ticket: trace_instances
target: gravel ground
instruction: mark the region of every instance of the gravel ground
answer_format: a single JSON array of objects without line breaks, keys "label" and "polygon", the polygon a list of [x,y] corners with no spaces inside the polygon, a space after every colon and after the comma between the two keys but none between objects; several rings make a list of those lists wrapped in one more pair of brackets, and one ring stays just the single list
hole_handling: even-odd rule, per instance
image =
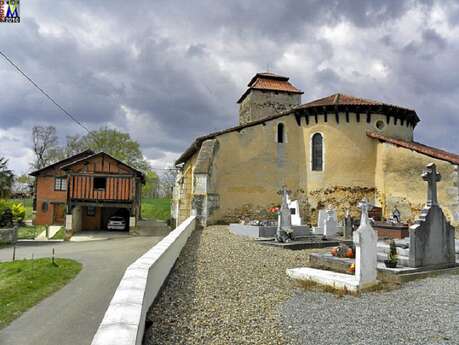
[{"label": "gravel ground", "polygon": [[286,334],[292,344],[324,344],[381,345],[385,344],[396,345],[400,344],[419,345],[459,344],[459,275],[445,275],[439,277],[426,279],[404,284],[402,288],[390,291],[367,293],[359,297],[346,296],[340,299],[331,294],[297,289],[297,294],[280,307],[282,322],[287,329]]},{"label": "gravel ground", "polygon": [[312,250],[293,251],[259,245],[248,239],[231,234],[226,226],[213,226],[200,231],[195,231],[185,247],[157,301],[150,310],[148,317],[152,323],[145,335],[145,344],[188,344],[257,344],[262,345],[279,344],[288,344],[284,339],[280,328],[279,305],[294,293],[294,283],[289,280],[285,272],[287,268],[302,266],[307,262],[307,254]]},{"label": "gravel ground", "polygon": [[214,344],[227,345],[251,344],[264,345],[349,344],[354,345],[443,344],[448,345],[459,344],[459,276],[445,276],[409,283],[398,289],[390,291],[367,293],[359,297],[347,296],[341,297],[315,289],[309,290],[301,289],[286,277],[285,269],[307,265],[307,254],[329,249],[293,251],[259,245],[248,239],[231,234],[226,226],[214,226],[201,230],[195,231],[186,245],[157,300],[150,310],[148,318],[152,325],[145,333],[144,345]]}]

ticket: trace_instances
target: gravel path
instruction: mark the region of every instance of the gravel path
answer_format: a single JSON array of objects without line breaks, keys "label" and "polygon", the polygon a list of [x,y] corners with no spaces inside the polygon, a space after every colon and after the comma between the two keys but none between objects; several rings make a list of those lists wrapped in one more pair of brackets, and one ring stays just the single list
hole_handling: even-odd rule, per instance
[{"label": "gravel path", "polygon": [[290,339],[290,343],[303,345],[312,344],[316,345],[321,344],[333,345],[337,344],[368,345],[407,345],[420,345],[459,344],[459,275],[445,275],[438,277],[421,280],[405,284],[401,289],[363,294],[360,298],[349,296],[338,298],[331,294],[312,291],[297,290],[297,294],[281,306],[282,322],[288,330],[286,334]]},{"label": "gravel path", "polygon": [[213,226],[200,231],[195,231],[182,252],[160,296],[148,315],[153,325],[145,334],[145,344],[188,344],[257,344],[261,345],[280,344],[288,344],[284,341],[280,328],[278,310],[279,304],[291,296],[294,290],[293,284],[287,277],[285,272],[287,268],[301,266],[306,263],[308,251],[292,251],[258,245],[250,240],[231,234],[226,226]]}]

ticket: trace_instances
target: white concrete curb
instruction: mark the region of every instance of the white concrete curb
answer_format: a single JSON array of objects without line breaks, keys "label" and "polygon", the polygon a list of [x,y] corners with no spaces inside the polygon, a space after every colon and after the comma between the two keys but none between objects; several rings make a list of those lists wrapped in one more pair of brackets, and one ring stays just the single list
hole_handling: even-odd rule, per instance
[{"label": "white concrete curb", "polygon": [[111,301],[103,319],[90,345],[140,345],[142,342],[145,324],[146,314],[173,266],[181,251],[195,227],[196,223],[195,215],[187,219],[156,245],[128,267]]}]

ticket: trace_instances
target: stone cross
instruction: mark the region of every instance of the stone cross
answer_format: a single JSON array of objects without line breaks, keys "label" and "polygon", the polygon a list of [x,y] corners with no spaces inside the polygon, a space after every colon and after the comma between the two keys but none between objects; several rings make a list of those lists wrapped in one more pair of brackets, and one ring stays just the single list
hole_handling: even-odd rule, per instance
[{"label": "stone cross", "polygon": [[437,184],[441,179],[441,174],[437,172],[436,165],[432,163],[426,166],[426,170],[421,175],[424,181],[427,181],[428,185],[427,196],[427,206],[431,206],[438,205],[437,192]]},{"label": "stone cross", "polygon": [[372,207],[365,197],[358,205],[362,212],[360,227],[353,233],[353,240],[356,247],[355,270],[355,276],[361,288],[363,288],[367,285],[371,285],[375,283],[377,278],[377,235],[369,222],[368,212]]},{"label": "stone cross", "polygon": [[370,205],[367,198],[365,198],[358,204],[358,208],[362,209],[361,210],[361,220],[360,224],[370,224],[368,213],[372,208],[372,207],[371,203]]}]

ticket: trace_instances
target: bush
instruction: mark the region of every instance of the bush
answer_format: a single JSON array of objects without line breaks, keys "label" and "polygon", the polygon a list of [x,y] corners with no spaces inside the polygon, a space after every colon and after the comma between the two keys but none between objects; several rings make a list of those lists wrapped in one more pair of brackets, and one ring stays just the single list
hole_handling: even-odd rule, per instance
[{"label": "bush", "polygon": [[397,264],[396,263],[398,262],[398,258],[397,253],[396,244],[394,240],[391,240],[390,243],[390,249],[388,259],[389,262]]},{"label": "bush", "polygon": [[13,216],[13,220],[17,223],[22,223],[24,220],[26,212],[26,210],[23,204],[21,203],[13,203],[11,207],[11,209]]},{"label": "bush", "polygon": [[25,217],[25,206],[21,203],[15,203],[11,201],[0,199],[0,227],[8,227],[13,225],[13,223],[22,223]]}]

